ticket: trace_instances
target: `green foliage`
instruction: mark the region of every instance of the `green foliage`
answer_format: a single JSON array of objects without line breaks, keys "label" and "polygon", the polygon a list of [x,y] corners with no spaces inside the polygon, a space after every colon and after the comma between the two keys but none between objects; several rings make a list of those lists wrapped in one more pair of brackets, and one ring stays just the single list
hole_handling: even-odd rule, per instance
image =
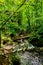
[{"label": "green foliage", "polygon": [[[37,37],[37,35],[39,35],[40,38],[40,35],[39,34],[40,32],[43,32],[43,15],[42,14],[43,12],[42,11],[43,11],[43,5],[42,5],[42,0],[26,0],[25,2],[24,0],[4,0],[2,1],[2,0],[0,0],[0,31],[2,31],[3,34],[7,34],[7,35],[14,34],[15,36],[18,36],[19,35],[19,33],[23,31],[24,34],[28,34],[34,32],[34,33],[38,33],[38,34],[36,34],[36,36],[35,37]],[[4,25],[3,24],[6,22],[6,24]],[[24,1],[24,2],[23,1]],[[23,3],[23,4],[22,4]],[[21,4],[22,4],[22,5]],[[13,15],[12,14],[13,14]],[[11,15],[12,15],[12,16]],[[10,17],[11,16],[11,17]],[[8,19],[8,20],[7,19]],[[7,21],[6,20],[7,20]]]}]

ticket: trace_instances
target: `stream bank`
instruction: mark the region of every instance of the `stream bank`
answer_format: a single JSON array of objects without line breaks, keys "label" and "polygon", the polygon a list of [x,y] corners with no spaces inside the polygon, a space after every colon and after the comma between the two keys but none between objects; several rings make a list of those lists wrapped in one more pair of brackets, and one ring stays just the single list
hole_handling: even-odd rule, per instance
[{"label": "stream bank", "polygon": [[[12,65],[12,63],[11,58],[13,60],[11,56],[12,56],[16,55],[19,59],[20,61],[20,65],[43,65],[43,52],[41,53],[40,51],[40,53],[33,51],[35,52],[24,51],[26,52],[19,51],[21,52],[18,52],[12,53],[7,56],[8,55],[0,57],[0,65]],[[16,59],[15,58],[15,60],[16,60]],[[2,60],[3,60],[3,61],[2,62]],[[18,60],[18,62],[19,62],[19,61]],[[14,65],[14,64],[13,63],[13,65]]]}]

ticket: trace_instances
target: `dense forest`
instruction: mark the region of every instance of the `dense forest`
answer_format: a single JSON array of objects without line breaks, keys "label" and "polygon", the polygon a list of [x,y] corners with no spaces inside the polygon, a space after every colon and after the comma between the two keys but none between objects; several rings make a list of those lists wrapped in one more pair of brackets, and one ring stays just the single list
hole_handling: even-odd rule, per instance
[{"label": "dense forest", "polygon": [[[17,55],[19,51],[22,51],[22,52],[20,52],[22,54],[22,52],[24,53],[25,51],[32,51],[33,52],[33,51],[42,52],[41,54],[43,53],[43,0],[0,0],[0,65],[23,65],[23,64],[20,63],[19,61],[20,61],[20,59],[19,56]],[[5,60],[4,60],[4,64],[3,64],[3,62],[1,61],[3,58],[2,57],[3,55],[5,55],[5,57],[6,57],[6,53],[9,58],[6,59],[6,58],[5,58]],[[24,65],[35,65],[35,64],[26,64],[26,63]],[[7,59],[11,59],[9,62],[11,63],[8,63]],[[42,64],[36,64],[36,65],[43,65],[43,63]],[[11,56],[10,56],[10,53],[13,53],[13,54],[11,54]],[[17,56],[15,56],[16,54]],[[6,62],[5,61],[6,60]],[[20,48],[19,47],[20,47]],[[18,48],[19,48],[19,49]],[[14,59],[14,60],[13,60]],[[26,60],[25,61],[26,61]],[[43,62],[43,61],[42,61]],[[7,64],[6,63],[7,63]]]}]

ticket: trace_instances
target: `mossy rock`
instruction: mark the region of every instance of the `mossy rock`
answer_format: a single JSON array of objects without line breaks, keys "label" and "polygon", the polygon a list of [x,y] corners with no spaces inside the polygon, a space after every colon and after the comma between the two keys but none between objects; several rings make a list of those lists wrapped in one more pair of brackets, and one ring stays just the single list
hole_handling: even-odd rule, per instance
[{"label": "mossy rock", "polygon": [[43,53],[43,47],[40,47],[40,51],[42,51]]}]

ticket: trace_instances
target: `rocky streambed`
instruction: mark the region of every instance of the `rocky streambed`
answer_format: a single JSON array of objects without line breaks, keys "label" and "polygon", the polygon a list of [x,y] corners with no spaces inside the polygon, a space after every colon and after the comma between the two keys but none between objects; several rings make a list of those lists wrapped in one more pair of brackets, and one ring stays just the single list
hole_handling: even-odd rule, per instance
[{"label": "rocky streambed", "polygon": [[[10,58],[11,56],[10,55],[12,55],[13,56],[13,54],[16,55],[20,58],[20,65],[43,65],[43,49],[42,49],[43,47],[39,49],[39,48],[38,49],[33,46],[32,45],[28,44],[28,42],[17,45],[16,46],[15,45],[12,46],[12,45],[11,46],[8,45],[8,46],[6,46],[3,48],[2,52],[0,51],[0,53],[1,53],[0,55],[0,65],[15,65],[15,64],[12,64],[11,58]],[[16,65],[19,65],[19,64],[16,64]],[[15,53],[17,53],[15,54]],[[1,55],[1,54],[3,54]],[[2,61],[2,60],[4,60]],[[3,53],[2,53],[3,52]],[[10,56],[10,57],[9,56]],[[13,60],[13,59],[12,60]]]},{"label": "rocky streambed", "polygon": [[36,52],[29,52],[25,51],[20,57],[21,57],[21,65],[43,65],[43,56]]},{"label": "rocky streambed", "polygon": [[[17,57],[21,58],[20,59],[20,64],[17,65],[43,65],[43,52],[42,54],[35,52],[24,51],[26,52],[19,51],[21,52],[16,52]],[[3,56],[1,57],[0,58],[0,65],[15,65],[13,64],[12,63],[11,58]],[[14,54],[16,53],[12,53],[12,55]],[[13,60],[13,59],[12,58],[12,60]],[[3,60],[3,61],[2,62],[2,60]],[[15,63],[16,63],[16,62],[15,61]]]}]

